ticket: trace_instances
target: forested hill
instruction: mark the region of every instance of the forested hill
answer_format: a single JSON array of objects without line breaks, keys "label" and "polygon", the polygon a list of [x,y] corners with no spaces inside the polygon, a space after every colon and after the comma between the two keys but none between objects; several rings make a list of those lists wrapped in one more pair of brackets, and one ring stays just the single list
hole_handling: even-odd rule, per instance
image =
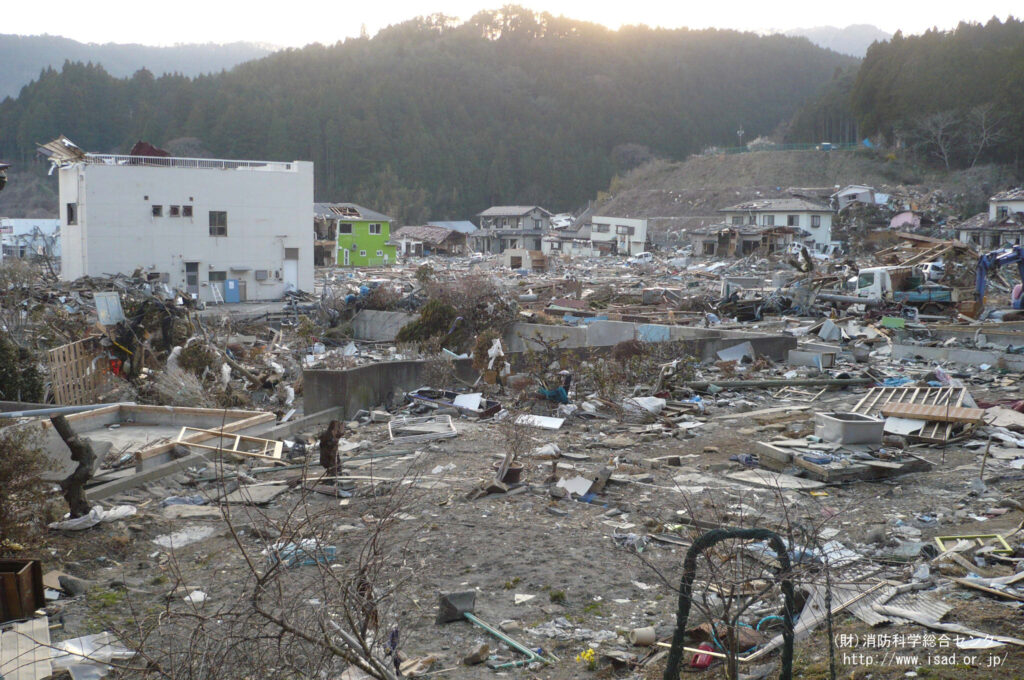
[{"label": "forested hill", "polygon": [[665,30],[634,27],[613,31],[591,24],[510,7],[481,13],[461,25],[438,15],[388,27],[371,39],[353,39],[328,47],[316,45],[277,53],[222,74],[192,79],[139,72],[127,79],[113,79],[98,65],[66,64],[61,71],[47,70],[16,99],[0,103],[0,158],[25,163],[34,154],[35,144],[63,133],[91,152],[123,152],[139,138],[161,146],[180,138],[198,138],[209,153],[219,157],[315,161],[317,200],[353,200],[387,212],[407,223],[471,215],[491,204],[540,204],[555,210],[576,206],[607,186],[614,173],[642,162],[650,154],[677,159],[711,145],[735,146],[739,127],[747,140],[772,131],[852,59],[815,46],[805,39],[714,30]]},{"label": "forested hill", "polygon": [[101,64],[111,74],[120,77],[128,76],[143,67],[157,74],[176,73],[192,76],[224,70],[243,62],[265,56],[271,52],[270,48],[251,43],[239,42],[227,44],[191,44],[157,47],[135,44],[88,44],[57,36],[25,36],[0,34],[0,97],[17,95],[21,87],[38,77],[42,69],[49,67],[59,67],[67,60]]},{"label": "forested hill", "polygon": [[993,19],[983,25],[962,23],[952,31],[931,30],[918,36],[904,36],[898,31],[891,40],[872,44],[859,68],[837,72],[835,79],[795,119],[789,133],[790,141],[857,141],[867,136],[886,143],[899,142],[949,168],[968,167],[978,162],[1021,162],[1024,158],[1024,22],[1011,17],[1004,21]]}]

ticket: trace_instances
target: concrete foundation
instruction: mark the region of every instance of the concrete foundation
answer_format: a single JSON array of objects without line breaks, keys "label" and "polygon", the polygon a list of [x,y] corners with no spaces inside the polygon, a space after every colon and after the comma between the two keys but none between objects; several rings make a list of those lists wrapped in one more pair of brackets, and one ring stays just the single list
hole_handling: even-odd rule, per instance
[{"label": "concrete foundation", "polygon": [[1003,352],[974,350],[951,347],[929,347],[913,345],[893,344],[891,355],[893,359],[908,359],[912,360],[918,358],[925,361],[948,362],[967,365],[978,366],[982,364],[988,364],[995,368],[1018,372],[1024,371],[1024,354],[1011,354]]}]

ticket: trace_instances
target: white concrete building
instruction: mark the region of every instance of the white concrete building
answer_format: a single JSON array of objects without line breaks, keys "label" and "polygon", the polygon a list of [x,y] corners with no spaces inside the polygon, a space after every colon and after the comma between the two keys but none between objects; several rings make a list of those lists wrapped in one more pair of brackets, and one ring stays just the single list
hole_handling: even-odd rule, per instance
[{"label": "white concrete building", "polygon": [[825,204],[799,197],[790,198],[761,199],[724,208],[719,211],[726,214],[727,223],[731,226],[793,227],[802,232],[797,239],[818,249],[823,249],[832,242],[831,232],[833,213],[831,207]]},{"label": "white concrete building", "polygon": [[[591,238],[595,247],[604,252],[610,250],[621,256],[630,256],[647,250],[647,241],[648,225],[646,219],[635,219],[616,217],[594,216],[590,219],[591,227]],[[612,243],[615,247],[611,248]]]},{"label": "white concrete building", "polygon": [[989,201],[989,221],[994,222],[1018,213],[1024,213],[1024,188],[1017,188],[1002,192],[991,197]]},{"label": "white concrete building", "polygon": [[73,280],[84,275],[129,274],[141,267],[146,274],[159,273],[161,281],[206,301],[279,300],[288,289],[313,290],[313,231],[310,224],[314,172],[312,162],[276,162],[81,154],[77,158],[58,163],[62,245],[62,279]]}]

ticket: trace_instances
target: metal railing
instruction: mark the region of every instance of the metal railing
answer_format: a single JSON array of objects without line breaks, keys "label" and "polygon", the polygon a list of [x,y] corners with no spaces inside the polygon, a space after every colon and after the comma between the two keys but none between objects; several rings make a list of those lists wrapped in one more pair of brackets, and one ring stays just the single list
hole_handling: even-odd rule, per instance
[{"label": "metal railing", "polygon": [[220,170],[249,169],[276,171],[295,171],[295,164],[290,162],[235,160],[200,158],[168,157],[140,156],[113,154],[88,154],[87,159],[108,165],[129,166],[166,167],[201,169],[216,169]]}]

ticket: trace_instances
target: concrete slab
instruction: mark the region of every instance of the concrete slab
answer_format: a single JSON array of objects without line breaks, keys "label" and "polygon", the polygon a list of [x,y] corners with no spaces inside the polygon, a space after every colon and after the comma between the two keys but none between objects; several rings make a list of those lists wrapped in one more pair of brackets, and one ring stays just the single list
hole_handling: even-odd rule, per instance
[{"label": "concrete slab", "polygon": [[913,345],[893,344],[891,357],[895,359],[920,359],[926,361],[943,361],[966,365],[977,366],[988,364],[994,368],[1018,372],[1024,372],[1024,354],[1012,354],[1001,352],[975,350],[951,347],[929,347]]}]

